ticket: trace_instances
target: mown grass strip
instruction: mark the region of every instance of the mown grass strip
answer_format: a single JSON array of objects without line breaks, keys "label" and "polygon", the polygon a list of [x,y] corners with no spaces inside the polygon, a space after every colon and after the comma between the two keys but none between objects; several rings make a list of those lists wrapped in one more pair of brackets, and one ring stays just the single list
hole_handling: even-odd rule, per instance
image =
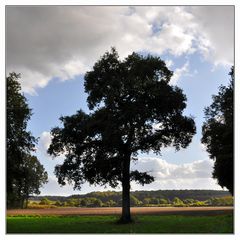
[{"label": "mown grass strip", "polygon": [[169,216],[143,215],[141,216],[135,216],[135,220],[134,223],[122,225],[116,223],[119,217],[115,216],[65,216],[31,217],[24,216],[7,217],[7,233],[233,233],[233,215],[211,216]]}]

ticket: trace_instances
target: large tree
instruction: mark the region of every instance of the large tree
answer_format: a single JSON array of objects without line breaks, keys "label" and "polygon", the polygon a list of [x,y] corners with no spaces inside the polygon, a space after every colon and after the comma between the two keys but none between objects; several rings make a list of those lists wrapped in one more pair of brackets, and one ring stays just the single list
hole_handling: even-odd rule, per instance
[{"label": "large tree", "polygon": [[[23,201],[24,197],[23,185],[24,181],[29,177],[27,174],[28,170],[32,171],[33,169],[28,169],[29,163],[29,159],[33,159],[35,157],[31,157],[31,152],[34,151],[34,148],[37,141],[27,129],[27,123],[30,118],[32,114],[25,97],[21,92],[21,87],[19,81],[20,75],[13,72],[6,78],[7,88],[7,139],[6,143],[7,151],[7,207],[23,207]],[[39,177],[39,175],[35,170],[35,175]],[[41,176],[39,180],[41,184]],[[38,161],[36,158],[34,161]],[[31,185],[31,182],[27,183]]]},{"label": "large tree", "polygon": [[202,141],[206,146],[207,150],[214,162],[213,178],[216,178],[218,182],[221,187],[226,187],[230,191],[233,196],[234,192],[234,182],[233,145],[233,97],[234,71],[233,66],[230,73],[230,82],[227,87],[223,86],[220,87],[218,94],[213,96],[213,102],[210,106],[205,109],[205,116],[206,120],[203,125],[202,130]]},{"label": "large tree", "polygon": [[150,151],[161,154],[161,147],[172,146],[178,149],[187,147],[195,133],[195,127],[194,120],[190,117],[183,116],[183,111],[186,106],[186,97],[180,88],[169,85],[172,73],[160,58],[149,55],[145,57],[135,53],[129,55],[126,59],[121,61],[116,51],[113,47],[110,52],[106,52],[101,58],[85,76],[85,90],[88,94],[87,102],[90,110],[89,115],[80,110],[74,115],[59,118],[64,126],[52,129],[52,142],[48,150],[51,155],[56,156],[64,152],[65,156],[64,164],[56,166],[55,171],[59,183],[64,185],[67,181],[74,184],[74,189],[80,189],[82,184],[87,181],[91,184],[109,185],[115,188],[118,184],[122,184],[122,222],[131,222],[130,207],[130,181],[135,181],[143,185],[151,182],[155,179],[146,172],[130,171],[130,161],[137,161],[139,152],[146,153]]}]

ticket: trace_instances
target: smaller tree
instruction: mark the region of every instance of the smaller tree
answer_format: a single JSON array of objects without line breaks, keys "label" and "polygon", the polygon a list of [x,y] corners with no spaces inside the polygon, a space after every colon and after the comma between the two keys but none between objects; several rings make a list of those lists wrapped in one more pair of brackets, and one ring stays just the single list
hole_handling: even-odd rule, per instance
[{"label": "smaller tree", "polygon": [[221,86],[217,95],[213,96],[213,102],[210,106],[205,109],[205,115],[206,121],[203,125],[202,130],[203,137],[202,138],[202,143],[206,145],[207,150],[211,157],[214,161],[214,165],[213,178],[216,178],[218,182],[221,187],[225,187],[229,190],[232,195],[234,194],[233,181],[234,177],[233,162],[233,97],[234,70],[234,69],[233,68],[229,74],[231,77],[229,87]]},{"label": "smaller tree", "polygon": [[162,204],[168,204],[168,201],[167,200],[162,198],[163,199],[159,199],[159,203]]},{"label": "smaller tree", "polygon": [[23,208],[25,203],[27,207],[29,195],[34,194],[40,194],[39,190],[43,184],[47,182],[47,173],[36,157],[31,155],[34,150],[37,139],[32,136],[31,132],[27,131],[27,123],[31,116],[32,112],[28,105],[27,100],[21,92],[21,86],[19,81],[20,75],[13,72],[6,78],[7,94],[7,137],[6,141],[7,159],[7,208]]},{"label": "smaller tree", "polygon": [[84,199],[81,199],[80,204],[80,206],[85,207],[87,206],[87,202],[86,199],[82,198]]},{"label": "smaller tree", "polygon": [[58,200],[55,202],[55,206],[59,206],[58,207],[62,206],[62,205],[61,201]]},{"label": "smaller tree", "polygon": [[192,205],[198,201],[199,200],[189,199],[185,199],[183,200],[184,204],[191,205]]},{"label": "smaller tree", "polygon": [[35,194],[40,194],[40,190],[39,190],[43,185],[44,184],[48,182],[48,175],[43,166],[39,161],[36,156],[27,155],[24,160],[23,165],[21,169],[23,177],[21,187],[22,185],[22,199],[23,205],[25,201],[26,203],[26,208],[27,206],[28,200],[30,195]]},{"label": "smaller tree", "polygon": [[133,195],[131,193],[130,195],[130,205],[133,206],[138,206],[141,204],[141,200],[140,202],[139,199]]},{"label": "smaller tree", "polygon": [[43,197],[39,203],[39,205],[49,205],[51,202],[48,198],[44,197],[44,199]]},{"label": "smaller tree", "polygon": [[103,203],[100,199],[96,199],[95,201],[94,199],[93,206],[98,207],[102,207]]},{"label": "smaller tree", "polygon": [[156,204],[154,205],[159,204],[159,199],[155,197],[151,198],[151,199],[150,203],[152,204]]},{"label": "smaller tree", "polygon": [[173,205],[176,206],[180,206],[184,205],[183,201],[177,197],[176,196],[173,200]]},{"label": "smaller tree", "polygon": [[116,202],[111,199],[107,201],[104,205],[106,205],[108,207],[115,207],[117,205]]},{"label": "smaller tree", "polygon": [[143,199],[143,204],[147,204],[145,205],[150,204],[151,198],[148,197]]},{"label": "smaller tree", "polygon": [[71,207],[74,207],[76,203],[77,202],[73,199],[71,198],[67,200],[67,205]]},{"label": "smaller tree", "polygon": [[20,75],[12,71],[6,79],[6,93],[7,97],[6,101],[7,109],[6,113],[7,117],[6,121],[7,129],[6,135],[7,165],[7,207],[14,208],[23,206],[22,186],[23,178],[23,171],[21,171],[25,156],[29,154],[33,149],[37,141],[27,129],[27,123],[30,118],[32,114],[25,97],[21,92],[21,86],[19,81]]}]

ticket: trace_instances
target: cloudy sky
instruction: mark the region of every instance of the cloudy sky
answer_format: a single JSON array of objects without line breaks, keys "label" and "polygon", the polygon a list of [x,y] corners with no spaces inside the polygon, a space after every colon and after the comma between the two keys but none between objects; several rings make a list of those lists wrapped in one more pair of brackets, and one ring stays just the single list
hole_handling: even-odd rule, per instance
[{"label": "cloudy sky", "polygon": [[204,108],[212,103],[211,96],[217,93],[220,85],[227,85],[229,80],[228,73],[234,61],[234,6],[197,6],[193,7],[161,6],[130,7],[114,6],[45,6],[22,6],[16,7],[8,6],[6,13],[6,65],[7,73],[13,71],[22,73],[21,81],[22,89],[34,114],[29,122],[28,128],[32,131],[33,135],[40,138],[36,154],[48,172],[49,176],[49,182],[42,190],[42,194],[67,195],[74,193],[84,193],[97,190],[105,190],[101,187],[84,185],[81,192],[74,192],[71,186],[59,187],[53,174],[54,166],[63,161],[63,156],[56,159],[49,157],[46,152],[50,142],[50,129],[60,125],[59,117],[73,114],[80,108],[87,112],[86,96],[83,86],[83,77],[85,72],[91,68],[96,60],[114,45],[122,59],[134,51],[144,55],[150,53],[161,57],[174,73],[171,84],[182,88],[188,99],[185,114],[194,116],[197,127],[197,132],[188,148],[177,152],[170,148],[164,149],[160,157],[153,154],[145,155],[140,155],[138,164],[133,164],[132,168],[151,172],[157,181],[144,187],[132,183],[132,190],[150,189],[221,189],[211,177],[213,164],[200,141],[201,137],[201,127],[204,120]]}]

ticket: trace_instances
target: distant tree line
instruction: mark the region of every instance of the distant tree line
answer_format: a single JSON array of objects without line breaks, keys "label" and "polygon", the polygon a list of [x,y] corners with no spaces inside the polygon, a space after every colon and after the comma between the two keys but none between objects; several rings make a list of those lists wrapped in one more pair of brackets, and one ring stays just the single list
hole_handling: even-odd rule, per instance
[{"label": "distant tree line", "polygon": [[[139,206],[175,206],[179,207],[184,206],[216,206],[220,205],[223,206],[229,205],[233,205],[233,199],[229,193],[225,191],[201,190],[161,190],[157,191],[135,191],[130,193],[130,204],[135,207]],[[31,201],[34,205],[38,204],[43,206],[48,205],[60,207],[120,207],[122,203],[121,192],[109,191],[104,192],[92,192],[87,194],[81,195],[72,195],[68,197],[51,196],[41,197],[31,197]]]},{"label": "distant tree line", "polygon": [[[136,197],[130,194],[130,201],[131,207],[185,207],[192,206],[196,207],[201,206],[233,206],[233,196],[217,197],[213,197],[209,199],[202,201],[195,199],[186,198],[188,199],[181,199],[176,197],[172,200],[162,198],[148,197],[143,199],[143,202]],[[71,198],[65,199],[64,201],[56,200],[58,201],[49,200],[46,196],[39,201],[30,201],[29,208],[41,208],[64,207],[121,207],[122,203],[121,198],[115,201],[109,197],[106,201],[102,201],[102,200],[95,197]]]}]

